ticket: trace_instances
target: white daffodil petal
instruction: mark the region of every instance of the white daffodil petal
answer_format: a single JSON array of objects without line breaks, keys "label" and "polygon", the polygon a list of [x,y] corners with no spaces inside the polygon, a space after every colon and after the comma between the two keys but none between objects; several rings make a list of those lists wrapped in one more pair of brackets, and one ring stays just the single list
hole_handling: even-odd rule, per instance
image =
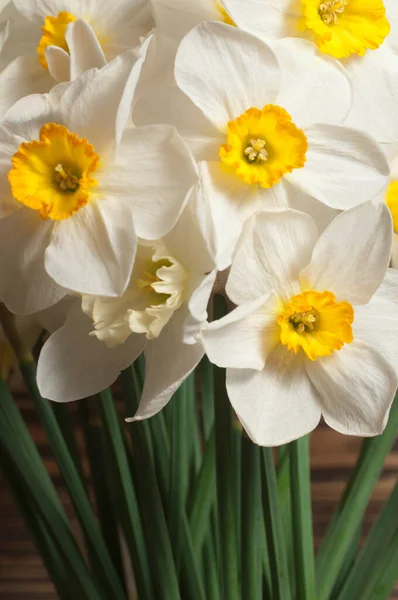
[{"label": "white daffodil petal", "polygon": [[319,392],[323,415],[326,423],[334,429],[344,434],[368,437],[381,434],[386,426],[389,412],[398,384],[397,376],[391,365],[375,350],[363,342],[355,341],[329,356],[313,361],[306,361],[306,370],[312,382]]},{"label": "white daffodil petal", "polygon": [[14,0],[14,3],[18,11],[28,19],[42,24],[43,19],[47,16],[52,15],[56,15],[60,12],[69,12],[72,14],[80,14],[82,10],[92,13],[92,6],[95,5],[96,0]]},{"label": "white daffodil petal", "polygon": [[71,67],[70,54],[63,49],[57,46],[48,46],[45,51],[45,55],[47,62],[49,74],[58,82],[65,82],[70,80]]},{"label": "white daffodil petal", "polygon": [[0,74],[0,85],[2,92],[0,99],[0,117],[4,115],[17,101],[31,94],[48,92],[54,83],[52,78],[47,71],[42,68],[35,56],[20,56],[11,62]]},{"label": "white daffodil petal", "polygon": [[188,192],[197,181],[197,168],[192,156],[182,139],[174,128],[166,125],[156,125],[126,130],[114,165],[106,171],[101,179],[101,186],[105,192],[118,195],[131,203],[134,213],[134,219],[137,235],[143,239],[154,240],[164,236],[175,224],[184,206]]},{"label": "white daffodil petal", "polygon": [[217,11],[217,5],[215,1],[211,0],[196,0],[193,2],[187,2],[187,0],[151,0],[153,8],[157,29],[160,35],[179,40],[194,27],[204,21],[215,21],[221,18],[221,12]]},{"label": "white daffodil petal", "polygon": [[341,211],[329,207],[308,194],[304,192],[297,187],[285,180],[282,183],[286,193],[288,207],[298,211],[306,213],[313,218],[317,226],[319,233],[322,233],[330,224],[333,220]]},{"label": "white daffodil petal", "polygon": [[233,27],[219,23],[204,23],[193,30],[185,37],[180,46],[176,57],[175,72],[176,81],[179,86],[203,112],[207,118],[217,126],[221,131],[225,130],[229,121],[234,119],[251,107],[261,108],[267,104],[275,102],[280,87],[280,71],[276,57],[270,48],[259,39]]},{"label": "white daffodil petal", "polygon": [[303,168],[295,170],[287,176],[290,182],[298,185],[301,189],[332,208],[346,210],[360,203],[374,198],[386,184],[390,174],[390,170],[387,159],[378,144],[366,134],[360,131],[339,126],[318,124],[307,127],[304,131],[308,141],[307,161]]},{"label": "white daffodil petal", "polygon": [[251,302],[240,306],[221,319],[204,326],[202,333],[204,347],[210,361],[220,367],[239,369],[250,369],[259,370],[263,369],[268,355],[279,342],[279,327],[277,323],[277,314],[275,308],[275,299],[266,295]]},{"label": "white daffodil petal", "polygon": [[258,445],[271,447],[288,443],[305,435],[314,430],[320,421],[321,413],[317,393],[305,371],[302,357],[289,351],[280,344],[269,356],[264,369],[259,371],[236,369],[227,369],[227,390],[231,403],[248,435]]},{"label": "white daffodil petal", "polygon": [[355,310],[355,318],[353,326],[354,338],[365,342],[380,353],[395,369],[398,375],[398,271],[394,269],[388,269],[385,279],[378,290],[368,303],[362,306],[357,306]]},{"label": "white daffodil petal", "polygon": [[343,62],[353,87],[353,105],[349,116],[346,122],[347,126],[353,127],[366,131],[379,142],[390,143],[398,141],[398,113],[396,109],[398,102],[398,88],[396,83],[398,79],[398,55],[393,53],[386,48],[382,47],[376,50],[369,51],[363,56],[351,58]]},{"label": "white daffodil petal", "polygon": [[[315,246],[310,265],[301,273],[300,278],[303,286],[308,289],[325,290],[330,290],[341,300],[347,301],[354,305],[367,303],[379,287],[384,278],[390,260],[392,243],[392,232],[391,215],[386,205],[376,202],[368,202],[343,213],[336,218],[321,236]],[[347,247],[347,241],[355,234],[355,241]]]},{"label": "white daffodil petal", "polygon": [[197,278],[197,284],[188,302],[188,306],[189,314],[184,325],[184,330],[183,341],[187,344],[194,344],[199,340],[202,327],[208,318],[208,312],[207,310],[212,291],[214,286],[217,274],[217,270],[212,270],[206,277]]},{"label": "white daffodil petal", "polygon": [[73,80],[84,72],[92,68],[100,68],[106,65],[106,60],[102,49],[97,37],[92,28],[85,20],[78,20],[69,24],[65,36],[66,41],[69,49],[70,59],[70,79]]},{"label": "white daffodil petal", "polygon": [[131,365],[144,349],[146,341],[144,336],[132,335],[124,344],[112,349],[108,347],[94,336],[90,335],[92,328],[92,322],[81,310],[78,304],[70,312],[65,324],[47,340],[41,351],[38,363],[37,382],[42,396],[57,402],[68,402],[84,398],[98,393],[112,384],[117,378],[122,370]]},{"label": "white daffodil petal", "polygon": [[392,260],[392,267],[395,267],[393,268],[398,269],[398,234],[395,233],[394,236],[393,241]]},{"label": "white daffodil petal", "polygon": [[397,37],[398,27],[398,3],[394,0],[384,0],[384,4],[386,9],[387,15],[391,28],[391,32],[386,41],[386,45],[392,48],[396,52],[398,52],[398,41]]},{"label": "white daffodil petal", "polygon": [[142,395],[138,410],[132,420],[142,420],[155,415],[164,407],[181,384],[190,374],[200,361],[204,354],[202,344],[187,345],[182,342],[184,325],[188,312],[183,308],[176,312],[157,340],[149,341],[145,351],[145,381]]},{"label": "white daffodil petal", "polygon": [[275,39],[276,40],[288,37],[292,38],[298,36],[298,28],[299,20],[302,15],[298,3],[290,0],[260,0],[223,0],[223,4],[237,26],[254,34],[266,41]]},{"label": "white daffodil petal", "polygon": [[294,122],[298,123],[300,127],[315,123],[342,124],[349,112],[352,104],[352,88],[348,76],[338,61],[319,52],[315,45],[306,40],[294,39],[283,39],[271,44],[281,66],[282,74],[282,81],[281,90],[276,103],[286,109],[291,115]]},{"label": "white daffodil petal", "polygon": [[0,253],[0,298],[8,307],[11,311],[17,314],[29,314],[50,307],[64,297],[67,291],[50,278],[44,268],[44,258],[45,250],[51,238],[53,222],[49,220],[43,221],[37,212],[24,208],[13,215],[4,219],[0,219],[0,238],[1,242]]},{"label": "white daffodil petal", "polygon": [[133,218],[133,210],[130,204],[118,198],[108,198],[95,202],[91,202],[66,220],[56,222],[50,243],[46,251],[45,258],[46,269],[50,276],[61,285],[77,292],[101,296],[118,296],[122,294],[129,282],[133,266],[136,249],[136,237]]},{"label": "white daffodil petal", "polygon": [[215,258],[218,270],[223,270],[231,264],[233,253],[245,222],[254,214],[261,210],[279,207],[288,207],[283,183],[279,184],[270,189],[263,189],[256,185],[248,185],[233,174],[227,172],[219,162],[202,162],[200,166],[200,196],[198,200],[202,205],[200,210],[203,233],[210,245],[212,254]]},{"label": "white daffodil petal", "polygon": [[253,216],[247,223],[237,246],[226,287],[227,294],[236,305],[248,302],[266,294],[274,292],[281,297],[287,299],[300,292],[298,280],[301,269],[309,263],[315,242],[318,236],[316,225],[312,218],[308,215],[291,210],[277,212],[265,211]]},{"label": "white daffodil petal", "polygon": [[21,203],[14,199],[8,177],[8,174],[11,167],[11,158],[18,150],[20,145],[23,141],[23,139],[11,133],[6,129],[0,126],[0,218],[6,217],[22,209],[23,205]]},{"label": "white daffodil petal", "polygon": [[44,95],[40,94],[35,94],[25,97],[16,102],[6,113],[1,122],[2,126],[20,139],[20,143],[23,141],[39,140],[40,130],[43,125],[49,122],[61,122],[57,120],[58,114],[53,105],[48,94]]},{"label": "white daffodil petal", "polygon": [[70,84],[63,95],[60,102],[60,111],[63,119],[68,125],[69,130],[88,140],[94,147],[96,152],[100,154],[102,158],[112,155],[120,140],[125,126],[130,115],[131,105],[142,62],[133,50],[119,56],[100,70],[92,69],[84,73]]}]

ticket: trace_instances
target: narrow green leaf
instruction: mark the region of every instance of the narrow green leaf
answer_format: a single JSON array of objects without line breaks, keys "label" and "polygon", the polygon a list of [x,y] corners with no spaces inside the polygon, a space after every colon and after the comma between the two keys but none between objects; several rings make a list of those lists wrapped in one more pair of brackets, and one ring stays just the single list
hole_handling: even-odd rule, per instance
[{"label": "narrow green leaf", "polygon": [[32,396],[61,473],[65,481],[86,539],[90,560],[94,573],[108,597],[117,600],[121,600],[125,597],[123,588],[101,534],[80,474],[66,444],[59,426],[49,402],[41,397],[36,381],[36,369],[34,361],[20,364],[21,373]]},{"label": "narrow green leaf", "polygon": [[316,600],[313,538],[311,492],[311,483],[309,443],[310,437],[306,436],[289,444],[290,464],[291,497],[293,536],[296,578],[296,595],[307,600]]},{"label": "narrow green leaf", "polygon": [[[385,556],[385,549],[389,547],[394,537],[397,537],[398,529],[398,482],[394,489],[369,534],[365,544],[361,550],[346,582],[338,596],[338,600],[350,600],[353,598],[362,598],[366,594],[366,590],[371,586],[372,581],[378,580],[378,572],[382,563],[384,566]],[[396,574],[398,578],[398,569]]]},{"label": "narrow green leaf", "polygon": [[[233,434],[232,412],[226,389],[226,374],[225,369],[214,367],[215,418],[216,446],[217,503],[218,507],[218,518],[221,558],[222,597],[225,600],[241,600],[239,576],[239,567],[237,547],[237,525],[238,521],[236,511],[236,471],[234,461]],[[214,301],[214,308],[215,320],[220,318],[227,312],[224,298],[216,295]]]},{"label": "narrow green leaf", "polygon": [[[150,552],[147,545],[152,541],[145,536],[137,499],[131,476],[124,438],[122,433],[118,416],[114,404],[111,392],[105,389],[99,396],[100,408],[107,441],[106,448],[110,454],[108,460],[112,460],[114,472],[117,479],[118,501],[117,505],[120,509],[120,514],[126,541],[131,555],[138,592],[146,600],[153,600],[158,597],[163,599],[174,600],[179,597],[174,592],[176,582],[173,580],[174,564],[171,565],[171,569],[170,581],[165,574],[166,582],[170,585],[170,591],[164,595],[155,596],[154,582],[161,586],[158,570],[150,571],[150,565],[155,553]],[[166,562],[166,566],[170,569],[170,565]],[[161,539],[158,545],[161,549]]]},{"label": "narrow green leaf", "polygon": [[65,404],[53,402],[51,406],[68,449],[72,459],[84,485],[85,481],[81,459],[81,455],[78,448],[74,427],[71,418],[68,404]]},{"label": "narrow green leaf", "polygon": [[354,536],[363,518],[363,514],[373,490],[395,438],[398,430],[398,402],[396,398],[390,413],[389,421],[383,434],[365,442],[361,455],[348,485],[345,493],[329,526],[316,559],[316,573],[318,592],[317,600],[327,600],[335,584],[348,553]]},{"label": "narrow green leaf", "polygon": [[242,564],[242,597],[248,600],[263,600],[262,579],[262,531],[263,525],[261,495],[261,471],[260,448],[252,443],[248,438],[243,436],[242,441],[242,530],[241,534],[242,544],[241,560]]},{"label": "narrow green leaf", "polygon": [[291,596],[291,592],[289,584],[289,578],[281,517],[278,502],[278,489],[272,448],[262,448],[263,480],[263,484],[262,488],[263,496],[263,510],[268,546],[268,552],[271,576],[272,600],[290,600]]},{"label": "narrow green leaf", "polygon": [[65,562],[73,578],[80,582],[81,592],[80,596],[82,600],[102,600],[100,593],[84,561],[70,527],[68,519],[57,495],[54,487],[34,443],[8,390],[3,381],[0,380],[0,444],[5,448],[34,500],[37,513],[45,524]]},{"label": "narrow green leaf", "polygon": [[[391,542],[387,552],[386,552],[384,560],[379,566],[379,575],[375,586],[367,591],[367,595],[363,600],[387,600],[391,597],[391,593],[395,587],[397,582],[398,566],[398,533],[397,531],[394,538]],[[372,595],[369,594],[372,589]]]},{"label": "narrow green leaf", "polygon": [[208,440],[214,425],[214,387],[213,366],[205,354],[199,366],[199,376],[201,396],[202,417],[203,425],[204,439]]}]

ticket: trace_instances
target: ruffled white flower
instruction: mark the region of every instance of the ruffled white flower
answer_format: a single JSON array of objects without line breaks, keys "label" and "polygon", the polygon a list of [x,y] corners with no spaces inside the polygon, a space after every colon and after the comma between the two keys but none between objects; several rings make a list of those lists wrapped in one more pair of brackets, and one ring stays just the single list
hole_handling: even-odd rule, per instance
[{"label": "ruffled white flower", "polygon": [[7,20],[9,33],[0,58],[3,71],[0,75],[0,84],[2,91],[0,102],[0,115],[4,113],[15,101],[29,94],[48,92],[56,83],[73,79],[86,70],[95,67],[100,68],[123,52],[139,47],[142,38],[148,34],[153,24],[148,0],[116,0],[111,3],[101,0],[56,0],[50,3],[44,0],[16,0],[4,7],[0,15],[1,20]]},{"label": "ruffled white flower", "polygon": [[100,70],[90,70],[71,83],[60,84],[47,95],[34,95],[20,100],[4,117],[0,131],[0,268],[0,297],[14,313],[36,312],[54,304],[70,290],[97,295],[117,296],[123,293],[129,283],[134,262],[137,237],[147,240],[156,240],[171,230],[180,214],[190,190],[197,182],[196,166],[185,144],[172,127],[159,125],[140,128],[125,127],[129,118],[131,103],[140,67],[133,52],[126,52]]},{"label": "ruffled white flower", "polygon": [[396,0],[376,0],[369,2],[354,0],[339,2],[335,0],[303,0],[295,2],[288,0],[223,0],[224,5],[237,25],[267,41],[282,39],[288,37],[300,37],[315,42],[321,52],[336,57],[346,69],[353,87],[353,105],[347,124],[353,127],[357,127],[373,135],[379,142],[390,143],[398,141],[398,90],[396,83],[398,76],[398,8]]},{"label": "ruffled white flower", "polygon": [[111,298],[86,296],[72,308],[64,325],[44,345],[38,362],[38,383],[43,396],[59,402],[79,399],[96,393],[113,383],[122,369],[130,365],[145,348],[146,381],[136,419],[148,418],[161,409],[202,358],[204,353],[202,344],[197,341],[202,325],[207,319],[207,306],[215,278],[214,266],[198,227],[194,210],[190,203],[173,229],[163,240],[138,246],[137,257],[129,286],[121,298]]},{"label": "ruffled white flower", "polygon": [[306,41],[288,39],[275,42],[272,49],[259,39],[236,28],[219,23],[208,23],[196,27],[183,40],[178,50],[175,67],[176,82],[185,96],[172,87],[157,95],[149,88],[137,102],[133,115],[135,122],[169,122],[175,125],[201,163],[201,174],[203,182],[206,234],[213,243],[219,269],[225,268],[230,262],[233,249],[245,220],[258,210],[277,206],[299,208],[319,213],[328,209],[346,209],[373,198],[386,184],[389,174],[388,162],[379,146],[367,134],[341,126],[351,107],[351,87],[344,72],[335,60],[318,54],[314,45]]},{"label": "ruffled white flower", "polygon": [[291,210],[258,214],[248,221],[238,245],[226,288],[228,296],[238,307],[225,317],[208,325],[203,331],[205,349],[212,362],[227,369],[227,387],[230,400],[243,425],[252,439],[260,445],[271,446],[287,443],[308,433],[316,427],[322,415],[328,424],[341,433],[364,436],[378,435],[384,430],[398,381],[398,320],[398,272],[388,269],[392,239],[391,216],[385,204],[373,201],[354,208],[338,216],[318,240],[314,221],[305,214]]}]

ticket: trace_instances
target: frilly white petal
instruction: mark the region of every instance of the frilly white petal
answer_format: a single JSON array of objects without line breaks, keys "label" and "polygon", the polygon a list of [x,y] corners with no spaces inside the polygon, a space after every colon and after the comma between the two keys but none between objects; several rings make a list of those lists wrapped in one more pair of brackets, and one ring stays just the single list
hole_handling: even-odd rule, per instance
[{"label": "frilly white petal", "polygon": [[91,26],[85,20],[78,20],[68,25],[65,37],[68,46],[70,57],[70,79],[72,80],[91,68],[101,68],[106,65],[106,60],[103,51],[96,35]]},{"label": "frilly white petal", "polygon": [[47,62],[48,70],[51,76],[58,82],[66,82],[70,80],[71,65],[70,56],[64,49],[57,46],[48,46],[45,51],[45,55]]}]

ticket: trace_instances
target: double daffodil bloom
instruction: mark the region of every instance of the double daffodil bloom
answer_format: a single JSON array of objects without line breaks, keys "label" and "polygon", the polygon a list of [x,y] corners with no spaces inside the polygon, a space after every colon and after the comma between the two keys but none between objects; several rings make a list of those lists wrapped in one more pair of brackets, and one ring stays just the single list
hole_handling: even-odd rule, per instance
[{"label": "double daffodil bloom", "polygon": [[338,59],[346,70],[353,88],[353,105],[347,124],[368,132],[380,142],[391,143],[398,141],[398,93],[396,82],[398,75],[398,7],[396,0],[298,0],[294,3],[290,0],[223,0],[224,5],[231,17],[239,27],[256,35],[269,42],[289,37],[301,37],[315,43],[321,53]]},{"label": "double daffodil bloom", "polygon": [[9,38],[4,44],[0,58],[3,71],[0,74],[0,85],[3,91],[0,101],[0,115],[16,101],[29,94],[48,92],[56,83],[74,79],[86,70],[94,67],[100,68],[123,52],[140,47],[142,37],[147,36],[153,26],[152,18],[148,0],[116,0],[111,3],[101,0],[56,0],[49,2],[42,0],[15,0],[0,13],[0,20],[8,19]]},{"label": "double daffodil bloom", "polygon": [[244,221],[258,210],[277,206],[300,208],[322,214],[333,209],[346,209],[373,198],[385,185],[389,176],[388,162],[378,144],[366,134],[341,126],[351,108],[351,87],[347,77],[334,58],[319,55],[314,45],[304,40],[287,39],[274,43],[272,48],[259,39],[234,27],[220,23],[208,23],[197,26],[181,42],[175,64],[175,77],[181,96],[175,95],[176,102],[164,102],[151,114],[153,90],[137,100],[136,110],[145,122],[145,113],[149,122],[172,122],[190,146],[200,164],[203,187],[204,222],[221,270],[230,264],[232,253]]},{"label": "double daffodil bloom", "polygon": [[[227,369],[227,389],[232,405],[250,437],[258,444],[266,446],[285,444],[312,431],[322,416],[329,425],[341,433],[363,436],[374,436],[383,432],[398,383],[398,359],[396,350],[398,341],[398,272],[388,268],[391,254],[392,235],[391,214],[384,203],[371,201],[339,215],[318,239],[315,224],[311,217],[297,211],[264,212],[252,217],[247,223],[237,247],[225,291],[237,308],[223,318],[206,326],[203,331],[205,349],[212,362]],[[348,243],[354,232],[355,240]]]},{"label": "double daffodil bloom", "polygon": [[31,313],[52,306],[70,290],[82,293],[117,296],[125,291],[131,277],[138,237],[148,240],[158,239],[173,227],[184,205],[189,191],[197,182],[197,167],[183,141],[172,127],[159,125],[140,128],[126,127],[136,84],[140,71],[140,63],[132,50],[119,56],[100,70],[90,70],[72,82],[58,85],[47,95],[33,95],[20,100],[4,117],[0,131],[0,272],[0,297],[14,313]]},{"label": "double daffodil bloom", "polygon": [[204,353],[202,344],[197,340],[202,326],[207,319],[207,306],[216,275],[214,265],[198,226],[193,199],[185,209],[174,229],[161,240],[139,245],[132,275],[125,293],[119,298],[84,296],[73,305],[63,326],[51,336],[42,349],[38,364],[38,384],[42,394],[47,398],[60,402],[80,399],[99,392],[115,381],[121,370],[130,365],[141,352],[145,351],[146,374],[142,398],[136,418],[141,419],[152,416],[166,404],[174,392],[200,361]]}]

